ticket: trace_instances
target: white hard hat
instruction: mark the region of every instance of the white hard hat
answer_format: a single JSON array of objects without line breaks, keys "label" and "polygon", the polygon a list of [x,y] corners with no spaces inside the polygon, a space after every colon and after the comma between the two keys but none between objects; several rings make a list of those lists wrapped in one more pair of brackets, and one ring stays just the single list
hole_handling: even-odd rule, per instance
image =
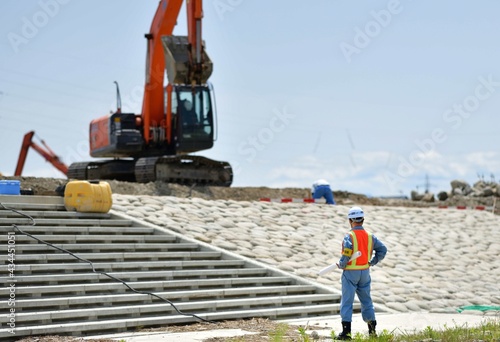
[{"label": "white hard hat", "polygon": [[364,218],[364,214],[363,210],[359,207],[351,207],[348,213],[348,219],[360,219]]}]

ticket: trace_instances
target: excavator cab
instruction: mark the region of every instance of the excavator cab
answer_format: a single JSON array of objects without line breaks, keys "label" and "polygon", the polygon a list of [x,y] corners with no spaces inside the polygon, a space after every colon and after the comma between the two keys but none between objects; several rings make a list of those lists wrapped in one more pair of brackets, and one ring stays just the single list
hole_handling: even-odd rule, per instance
[{"label": "excavator cab", "polygon": [[192,86],[184,85],[176,85],[166,88],[165,100],[167,117],[171,118],[171,124],[166,126],[162,124],[154,128],[154,142],[148,145],[143,139],[141,131],[143,130],[141,117],[130,113],[123,113],[119,110],[113,114],[104,116],[92,121],[90,125],[90,154],[94,157],[132,157],[144,155],[185,154],[212,148],[214,143],[215,119],[214,98],[212,88],[207,85]]},{"label": "excavator cab", "polygon": [[171,98],[171,101],[166,103],[167,107],[167,112],[171,109],[173,122],[172,126],[176,133],[174,134],[177,153],[188,153],[208,149],[213,147],[215,126],[214,125],[215,119],[213,94],[209,86],[202,85],[198,86],[176,85],[172,87],[173,92],[170,98],[167,93],[166,99]]}]

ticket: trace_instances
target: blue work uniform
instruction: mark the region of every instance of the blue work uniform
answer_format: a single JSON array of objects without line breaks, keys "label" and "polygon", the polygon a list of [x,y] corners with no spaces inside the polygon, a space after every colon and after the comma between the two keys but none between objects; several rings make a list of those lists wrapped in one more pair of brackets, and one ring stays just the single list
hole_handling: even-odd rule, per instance
[{"label": "blue work uniform", "polygon": [[334,205],[335,203],[330,185],[329,184],[326,180],[321,179],[313,183],[311,190],[313,200],[314,199],[318,199],[325,198],[327,204],[330,204]]},{"label": "blue work uniform", "polygon": [[342,276],[342,292],[340,313],[343,322],[351,322],[353,309],[354,296],[357,295],[361,303],[361,309],[362,317],[365,322],[375,321],[375,315],[374,308],[370,293],[371,281],[369,267],[373,266],[385,258],[387,251],[386,246],[378,239],[373,234],[367,233],[370,238],[371,251],[370,249],[367,254],[371,255],[371,259],[366,258],[367,264],[354,266],[361,269],[345,269],[348,265],[350,256],[358,250],[363,249],[367,250],[369,247],[362,248],[352,241],[356,237],[355,230],[364,230],[363,226],[356,226],[352,228],[351,232],[345,235],[342,245],[343,254],[338,263],[339,267],[344,270]]}]

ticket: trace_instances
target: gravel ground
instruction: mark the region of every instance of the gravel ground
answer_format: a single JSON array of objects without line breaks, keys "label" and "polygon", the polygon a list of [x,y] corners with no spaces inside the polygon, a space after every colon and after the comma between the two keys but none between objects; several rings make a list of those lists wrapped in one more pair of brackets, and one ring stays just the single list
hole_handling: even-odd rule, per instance
[{"label": "gravel ground", "polygon": [[[282,341],[295,342],[302,341],[297,326],[292,326],[262,318],[255,318],[246,320],[235,320],[223,321],[215,323],[195,323],[187,325],[180,325],[140,330],[146,332],[159,332],[164,331],[170,333],[177,333],[195,331],[202,331],[218,329],[241,329],[250,332],[254,332],[257,334],[250,334],[238,337],[237,342],[253,342],[272,341],[272,337],[278,335],[283,337]],[[22,342],[79,342],[83,341],[104,342],[115,342],[118,340],[106,339],[85,339],[78,337],[56,336],[36,336],[24,338],[17,341]],[[236,338],[208,338],[202,342],[234,342]],[[314,329],[314,327],[308,327],[308,330]]]}]

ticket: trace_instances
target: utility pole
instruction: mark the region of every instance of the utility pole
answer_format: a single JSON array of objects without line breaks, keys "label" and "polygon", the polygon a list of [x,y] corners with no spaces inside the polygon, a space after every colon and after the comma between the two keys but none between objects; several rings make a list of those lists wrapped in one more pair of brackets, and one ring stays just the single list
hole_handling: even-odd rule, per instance
[{"label": "utility pole", "polygon": [[[430,183],[429,177],[427,173],[425,176],[425,184],[423,186],[425,187],[425,192],[426,194],[429,193],[430,189],[431,186],[435,186],[434,185]],[[417,186],[417,191],[419,187],[419,186]],[[420,187],[421,186],[423,185],[420,185]]]}]

